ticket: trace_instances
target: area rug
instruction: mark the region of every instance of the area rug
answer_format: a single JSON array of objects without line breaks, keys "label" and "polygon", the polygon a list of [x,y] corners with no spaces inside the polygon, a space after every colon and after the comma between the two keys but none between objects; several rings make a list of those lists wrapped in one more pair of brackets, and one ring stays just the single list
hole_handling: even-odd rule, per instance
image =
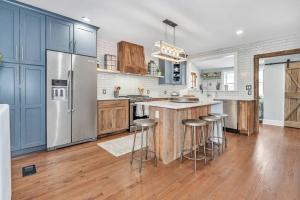
[{"label": "area rug", "polygon": [[[104,142],[98,143],[97,145],[116,157],[118,157],[128,153],[132,151],[132,149],[134,138],[134,134],[132,134],[127,136],[111,140]],[[140,132],[138,133],[137,133],[135,145],[135,150],[137,150],[141,148],[141,132]],[[143,139],[143,147],[145,147],[146,141],[144,136]]]}]

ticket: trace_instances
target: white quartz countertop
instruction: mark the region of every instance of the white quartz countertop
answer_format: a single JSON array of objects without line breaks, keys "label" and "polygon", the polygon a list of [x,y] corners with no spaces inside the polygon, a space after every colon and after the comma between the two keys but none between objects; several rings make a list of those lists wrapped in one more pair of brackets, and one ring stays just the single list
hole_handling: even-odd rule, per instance
[{"label": "white quartz countertop", "polygon": [[108,101],[115,100],[129,100],[129,98],[122,97],[118,98],[110,97],[112,98],[106,97],[108,98],[98,98],[98,101],[106,101],[110,100]]},{"label": "white quartz countertop", "polygon": [[171,109],[182,109],[196,107],[211,105],[218,104],[222,102],[220,101],[201,101],[194,103],[177,103],[169,101],[151,101],[149,102],[137,102],[136,104],[149,106],[158,107],[166,108]]},{"label": "white quartz countertop", "polygon": [[240,101],[252,101],[255,99],[249,98],[241,98],[237,97],[233,98],[227,97],[229,98],[225,97],[227,98],[214,98],[214,100],[219,101],[229,100]]}]

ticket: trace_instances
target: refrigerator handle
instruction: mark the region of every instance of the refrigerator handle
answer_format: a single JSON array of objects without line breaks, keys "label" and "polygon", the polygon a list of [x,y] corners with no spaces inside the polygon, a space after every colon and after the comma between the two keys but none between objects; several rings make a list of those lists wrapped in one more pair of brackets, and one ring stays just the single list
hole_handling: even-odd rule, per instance
[{"label": "refrigerator handle", "polygon": [[71,92],[72,94],[71,85],[71,72],[72,71],[68,70],[68,80],[67,78],[68,84],[67,82],[68,86],[68,108],[67,112],[70,113],[71,111]]},{"label": "refrigerator handle", "polygon": [[73,90],[73,86],[74,72],[75,71],[71,70],[71,100],[72,98],[71,107],[71,111],[73,112],[77,110],[74,108]]}]

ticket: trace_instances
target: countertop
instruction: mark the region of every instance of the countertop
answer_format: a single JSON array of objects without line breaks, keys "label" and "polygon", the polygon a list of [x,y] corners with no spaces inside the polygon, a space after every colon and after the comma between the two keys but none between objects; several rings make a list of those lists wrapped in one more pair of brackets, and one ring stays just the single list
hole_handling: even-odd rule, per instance
[{"label": "countertop", "polygon": [[100,98],[96,100],[101,101],[106,101],[110,100],[108,101],[115,100],[129,100],[129,98],[122,97],[120,98],[113,98],[115,97],[109,98],[110,97],[106,98]]},{"label": "countertop", "polygon": [[240,101],[254,101],[254,99],[239,98],[214,98],[214,100],[219,101],[229,100]]},{"label": "countertop", "polygon": [[196,107],[211,105],[217,104],[222,102],[220,101],[200,101],[196,103],[177,103],[169,101],[150,101],[148,102],[137,102],[136,104],[149,106],[158,107],[173,109],[182,109]]}]

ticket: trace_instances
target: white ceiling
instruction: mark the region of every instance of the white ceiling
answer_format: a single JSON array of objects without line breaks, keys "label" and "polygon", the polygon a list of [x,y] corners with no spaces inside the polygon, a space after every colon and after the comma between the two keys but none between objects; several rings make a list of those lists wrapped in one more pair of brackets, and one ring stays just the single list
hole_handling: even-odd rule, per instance
[{"label": "white ceiling", "polygon": [[[154,42],[164,38],[164,26],[161,21],[168,18],[179,24],[176,34],[177,36],[177,45],[186,49],[188,54],[194,54],[202,51],[248,43],[262,40],[292,33],[300,33],[300,26],[299,24],[300,14],[299,10],[300,6],[300,0],[189,0],[96,0],[20,0],[23,2],[73,18],[80,20],[83,15],[92,19],[91,24],[101,27],[100,36],[104,39],[116,42],[122,40],[133,42],[144,45],[146,50],[150,52]],[[244,34],[238,37],[235,33],[237,29],[244,29]]]}]

